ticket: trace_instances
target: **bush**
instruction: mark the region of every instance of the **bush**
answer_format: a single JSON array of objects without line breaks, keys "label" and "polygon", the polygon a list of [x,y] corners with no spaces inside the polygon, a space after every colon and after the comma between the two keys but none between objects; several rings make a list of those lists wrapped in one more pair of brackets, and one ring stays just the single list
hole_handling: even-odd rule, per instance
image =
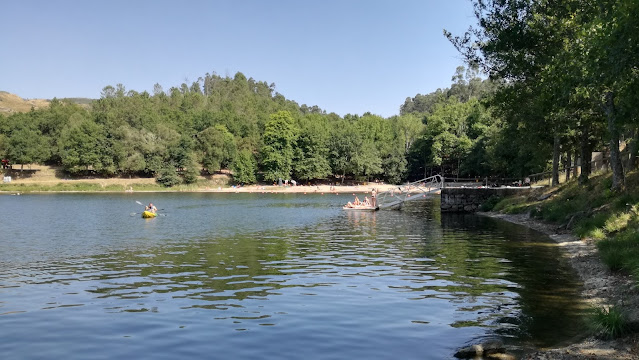
[{"label": "bush", "polygon": [[490,211],[500,202],[502,198],[498,196],[493,195],[480,205],[480,210],[483,211]]},{"label": "bush", "polygon": [[594,233],[600,231],[604,226],[611,215],[610,213],[598,213],[591,217],[580,220],[577,225],[575,231],[578,236],[582,238],[590,237],[594,237]]},{"label": "bush", "polygon": [[600,241],[597,245],[602,260],[611,270],[616,271],[625,270],[633,274],[639,271],[639,234],[632,230],[628,230],[612,238]]},{"label": "bush", "polygon": [[171,187],[180,184],[181,180],[174,168],[164,168],[160,170],[156,182],[166,187]]},{"label": "bush", "polygon": [[604,225],[604,229],[609,233],[617,232],[623,230],[627,227],[628,223],[631,219],[631,213],[620,213],[610,216],[607,220]]},{"label": "bush", "polygon": [[613,306],[608,308],[597,308],[593,309],[592,314],[591,321],[594,333],[600,337],[610,339],[619,337],[626,334],[629,329],[628,322],[624,313],[617,307]]}]

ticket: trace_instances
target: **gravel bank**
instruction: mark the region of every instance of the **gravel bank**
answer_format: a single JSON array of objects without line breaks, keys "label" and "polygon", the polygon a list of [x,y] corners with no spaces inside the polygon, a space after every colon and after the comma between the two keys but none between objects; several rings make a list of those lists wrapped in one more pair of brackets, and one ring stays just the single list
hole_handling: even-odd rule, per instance
[{"label": "gravel bank", "polygon": [[[555,226],[532,219],[526,214],[520,215],[512,215],[492,213],[479,213],[479,214],[523,225],[546,234],[560,246],[567,257],[583,283],[582,295],[585,300],[593,306],[621,305],[628,313],[629,320],[634,323],[639,323],[639,291],[629,276],[610,272],[600,260],[594,241],[580,239],[568,232]],[[593,337],[589,337],[580,342],[559,348],[539,349],[533,353],[525,355],[523,359],[534,360],[559,359],[574,360],[591,359],[622,360],[639,359],[639,334],[634,334],[615,340],[604,340]]]}]

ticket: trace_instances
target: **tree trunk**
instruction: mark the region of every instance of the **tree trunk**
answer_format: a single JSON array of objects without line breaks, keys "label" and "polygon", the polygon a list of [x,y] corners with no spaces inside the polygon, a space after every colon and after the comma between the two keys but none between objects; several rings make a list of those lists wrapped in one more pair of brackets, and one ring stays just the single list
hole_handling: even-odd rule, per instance
[{"label": "tree trunk", "polygon": [[559,163],[560,139],[558,135],[555,135],[554,138],[553,154],[552,177],[552,186],[557,186],[559,183]]},{"label": "tree trunk", "polygon": [[567,151],[566,154],[566,159],[564,167],[565,171],[566,182],[568,182],[570,180],[571,170],[571,155],[570,151]]},{"label": "tree trunk", "polygon": [[578,180],[579,184],[582,185],[587,184],[591,170],[591,166],[592,152],[590,146],[589,133],[589,129],[587,125],[583,125],[581,131],[580,155],[581,163],[581,171]]},{"label": "tree trunk", "polygon": [[624,177],[623,168],[621,161],[619,147],[620,135],[616,121],[616,117],[614,105],[614,94],[612,91],[608,91],[605,96],[605,111],[607,119],[608,130],[610,137],[610,165],[612,172],[612,183],[611,190],[616,191],[621,190],[624,186]]},{"label": "tree trunk", "polygon": [[579,155],[579,149],[575,149],[574,158],[574,165],[572,170],[573,172],[573,176],[575,179],[578,175],[578,171],[577,167]]},{"label": "tree trunk", "polygon": [[630,171],[635,169],[636,167],[637,154],[638,146],[638,140],[639,132],[637,127],[636,127],[632,129],[632,137],[628,150],[629,156],[627,170]]}]

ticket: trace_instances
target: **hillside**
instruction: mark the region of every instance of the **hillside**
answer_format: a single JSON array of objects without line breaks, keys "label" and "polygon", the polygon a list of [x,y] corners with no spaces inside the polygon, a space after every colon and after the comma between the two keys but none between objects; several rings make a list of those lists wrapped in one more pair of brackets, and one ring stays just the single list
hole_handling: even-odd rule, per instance
[{"label": "hillside", "polygon": [[37,109],[48,108],[50,101],[45,99],[32,99],[30,100],[24,99],[14,94],[8,93],[10,92],[0,91],[0,113],[9,114],[19,112],[26,112],[31,110],[32,108]]},{"label": "hillside", "polygon": [[[24,99],[17,95],[4,91],[0,91],[0,113],[8,114],[26,112],[30,111],[33,106],[34,110],[48,108],[51,100],[45,99]],[[61,98],[60,100],[65,100],[79,105],[87,109],[94,100],[95,99],[85,98]]]}]

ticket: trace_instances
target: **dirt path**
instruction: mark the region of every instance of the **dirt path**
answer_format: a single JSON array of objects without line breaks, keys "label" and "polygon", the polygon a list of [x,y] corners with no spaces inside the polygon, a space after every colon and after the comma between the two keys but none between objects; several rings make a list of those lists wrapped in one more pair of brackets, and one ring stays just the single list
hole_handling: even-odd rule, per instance
[{"label": "dirt path", "polygon": [[[479,213],[484,215],[523,225],[546,234],[560,246],[583,282],[582,297],[593,306],[621,305],[628,313],[629,321],[639,324],[639,292],[629,276],[610,272],[600,260],[595,244],[590,240],[582,240],[564,230],[559,230],[554,226],[531,219],[528,215],[508,215],[492,213]],[[589,359],[624,360],[639,359],[639,334],[635,334],[616,340],[604,340],[590,337],[578,343],[561,348],[541,349],[534,353],[526,355],[524,359],[534,360],[557,359],[576,360]]]}]

